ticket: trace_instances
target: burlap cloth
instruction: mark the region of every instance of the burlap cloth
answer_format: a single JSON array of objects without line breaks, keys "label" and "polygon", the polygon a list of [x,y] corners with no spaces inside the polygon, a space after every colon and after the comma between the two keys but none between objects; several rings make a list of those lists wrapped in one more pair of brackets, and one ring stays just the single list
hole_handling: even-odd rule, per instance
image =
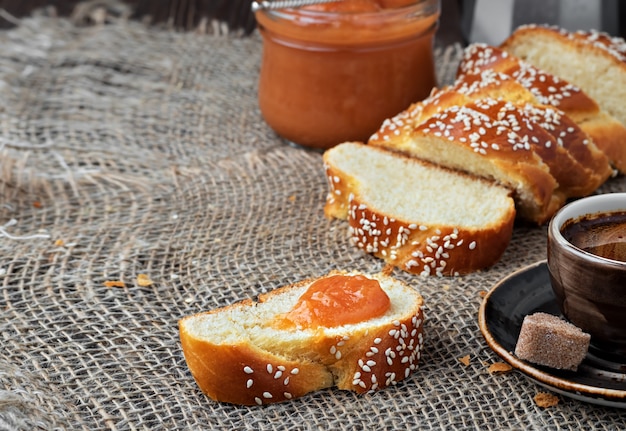
[{"label": "burlap cloth", "polygon": [[[426,344],[420,370],[396,387],[364,396],[328,389],[291,402],[263,407],[242,407],[215,403],[201,394],[185,364],[178,339],[177,320],[182,316],[227,304],[305,277],[321,275],[334,268],[379,271],[383,263],[349,246],[346,223],[324,219],[322,210],[326,189],[320,154],[287,146],[263,122],[257,104],[256,88],[262,45],[258,33],[248,37],[171,32],[122,21],[102,26],[78,27],[63,19],[41,17],[24,19],[17,28],[0,33],[0,339],[0,429],[327,429],[625,429],[626,411],[596,406],[562,397],[557,407],[542,409],[533,402],[533,396],[544,389],[518,373],[490,374],[486,368],[500,359],[485,345],[476,321],[482,293],[508,273],[545,257],[545,228],[518,226],[503,259],[491,270],[455,278],[422,278],[398,272],[394,275],[418,286],[427,302]],[[438,49],[439,80],[451,80],[459,48]],[[601,191],[626,191],[625,178],[612,179]],[[471,360],[467,366],[458,360],[468,354]],[[148,282],[138,282],[138,274],[146,274]],[[106,285],[120,280],[124,287]]]}]

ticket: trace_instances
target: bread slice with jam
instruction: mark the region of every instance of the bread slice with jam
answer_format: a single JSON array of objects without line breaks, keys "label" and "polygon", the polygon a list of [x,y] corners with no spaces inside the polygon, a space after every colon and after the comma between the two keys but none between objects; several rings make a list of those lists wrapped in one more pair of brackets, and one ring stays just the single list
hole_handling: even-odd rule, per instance
[{"label": "bread slice with jam", "polygon": [[360,393],[378,390],[397,384],[417,370],[423,345],[423,298],[415,288],[392,277],[389,270],[373,275],[357,272],[334,271],[322,277],[305,280],[262,294],[256,302],[250,299],[221,308],[184,317],[179,322],[180,340],[188,368],[202,391],[213,400],[242,405],[259,405],[287,401],[321,389],[335,387]]}]

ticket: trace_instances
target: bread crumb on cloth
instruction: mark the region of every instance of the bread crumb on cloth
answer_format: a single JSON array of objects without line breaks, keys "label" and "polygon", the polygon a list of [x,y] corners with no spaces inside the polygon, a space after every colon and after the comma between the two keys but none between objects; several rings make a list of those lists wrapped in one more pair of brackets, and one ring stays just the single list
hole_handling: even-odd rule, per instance
[{"label": "bread crumb on cloth", "polygon": [[151,280],[147,274],[138,274],[137,278],[137,282],[138,286],[143,287],[147,287],[153,285],[153,281]]},{"label": "bread crumb on cloth", "polygon": [[494,374],[506,373],[512,370],[512,366],[506,363],[502,362],[496,362],[489,365],[488,369],[489,373]]},{"label": "bread crumb on cloth", "polygon": [[104,282],[104,284],[105,286],[110,288],[115,287],[125,287],[125,283],[123,281],[119,280],[108,280]]},{"label": "bread crumb on cloth", "polygon": [[540,392],[535,395],[533,399],[537,406],[544,408],[552,407],[556,406],[559,402],[559,398],[555,395],[547,392]]},{"label": "bread crumb on cloth", "polygon": [[463,365],[468,366],[469,366],[470,362],[470,355],[465,355],[467,356],[460,357],[459,360]]}]

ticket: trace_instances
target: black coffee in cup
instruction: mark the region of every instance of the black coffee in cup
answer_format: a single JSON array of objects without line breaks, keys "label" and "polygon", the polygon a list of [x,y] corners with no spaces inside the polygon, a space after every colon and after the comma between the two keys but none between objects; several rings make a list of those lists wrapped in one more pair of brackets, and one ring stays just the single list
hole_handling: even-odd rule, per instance
[{"label": "black coffee in cup", "polygon": [[626,211],[617,211],[615,212],[600,213],[587,215],[579,218],[568,220],[562,225],[561,232],[564,238],[572,244],[581,249],[590,253],[609,259],[622,261],[626,262]]}]

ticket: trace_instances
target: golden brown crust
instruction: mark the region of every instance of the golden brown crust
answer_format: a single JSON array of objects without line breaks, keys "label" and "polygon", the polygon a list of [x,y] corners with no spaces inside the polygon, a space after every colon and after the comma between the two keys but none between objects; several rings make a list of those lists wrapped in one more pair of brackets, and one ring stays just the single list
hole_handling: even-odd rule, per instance
[{"label": "golden brown crust", "polygon": [[452,86],[439,92],[423,103],[422,113],[427,117],[450,106],[467,104],[473,101],[481,102],[473,106],[488,106],[479,110],[499,122],[515,128],[515,132],[521,140],[525,140],[548,166],[551,174],[558,183],[558,188],[555,192],[554,204],[558,204],[559,197],[569,198],[586,196],[594,191],[610,176],[611,172],[607,157],[595,147],[581,128],[563,113],[555,108],[537,103],[532,93],[516,81],[503,74],[494,74],[484,71],[480,73],[470,73],[460,76]]},{"label": "golden brown crust", "polygon": [[[307,361],[290,360],[286,358],[255,347],[247,343],[242,343],[235,345],[218,345],[194,337],[185,330],[184,322],[180,323],[180,337],[182,347],[188,367],[201,390],[212,399],[235,404],[248,405],[274,403],[299,397],[312,391],[332,386],[333,376],[325,366]],[[194,319],[193,315],[185,319]]]},{"label": "golden brown crust", "polygon": [[[467,80],[469,76],[478,74],[482,80],[486,80],[490,75],[483,72],[493,71],[498,74],[493,80],[495,84],[480,87],[482,94],[493,94],[495,87],[500,89],[498,96],[511,101],[513,94],[519,94],[520,90],[514,88],[516,84],[523,87],[531,94],[533,99],[524,98],[526,102],[552,106],[562,112],[576,123],[576,127],[580,129],[588,135],[590,142],[585,144],[583,164],[592,168],[596,176],[593,180],[588,181],[589,186],[583,194],[572,195],[577,197],[589,194],[602,184],[611,174],[609,159],[620,171],[626,163],[626,145],[619,144],[626,141],[626,127],[605,112],[601,111],[598,103],[581,89],[565,80],[543,70],[539,69],[502,49],[482,44],[474,44],[467,47],[459,66],[460,78]],[[584,145],[580,141],[563,140],[567,146]],[[584,149],[576,148],[580,152]]]},{"label": "golden brown crust", "polygon": [[[406,271],[414,274],[448,276],[465,274],[481,269],[488,268],[497,262],[510,242],[515,216],[514,208],[512,206],[508,216],[497,225],[483,226],[479,229],[471,229],[440,225],[435,226],[421,225],[380,215],[370,209],[356,197],[350,203],[350,215],[349,219],[351,239],[357,246]],[[382,226],[381,233],[372,234],[371,230],[364,228],[370,225]]]},{"label": "golden brown crust", "polygon": [[[314,391],[335,386],[360,393],[378,390],[397,383],[416,370],[423,345],[423,298],[411,288],[386,274],[381,273],[370,277],[382,280],[393,281],[394,287],[403,291],[404,301],[409,304],[403,314],[389,316],[388,320],[359,324],[357,328],[350,325],[331,329],[325,328],[312,332],[301,345],[293,349],[289,341],[273,343],[272,349],[261,348],[245,337],[232,342],[215,342],[207,337],[201,337],[192,333],[189,328],[208,315],[227,312],[232,309],[254,313],[255,302],[247,300],[222,308],[185,317],[179,321],[180,340],[188,367],[201,390],[213,400],[242,405],[260,405],[290,400]],[[315,280],[310,279],[277,289],[259,297],[259,303],[270,301],[296,288],[305,287]],[[328,276],[339,273],[333,270]],[[268,322],[258,322],[262,326]]]},{"label": "golden brown crust", "polygon": [[[614,38],[598,31],[578,32],[569,32],[557,27],[526,25],[518,28],[501,46],[502,50],[510,54],[518,52],[517,47],[539,39],[555,46],[555,50],[577,52],[580,64],[572,64],[569,70],[552,65],[549,56],[541,59],[536,65],[556,73],[563,73],[566,78],[573,79],[573,83],[585,86],[585,91],[550,73],[541,71],[542,78],[551,77],[558,82],[559,86],[552,85],[548,88],[553,89],[562,100],[556,100],[556,106],[566,112],[591,137],[593,141],[608,157],[612,165],[622,173],[626,173],[626,123],[610,101],[607,105],[606,95],[599,91],[594,90],[594,79],[580,79],[587,74],[595,73],[596,68],[585,69],[585,64],[593,64],[605,60],[604,69],[608,63],[620,70],[622,75],[626,74],[626,44],[622,38]],[[599,109],[594,113],[588,100],[584,100],[580,97],[581,93],[591,99],[591,95],[600,98],[593,103],[602,105],[603,110]],[[616,83],[615,91],[609,95],[621,104],[619,93],[623,94],[620,83]],[[527,63],[536,62],[538,58],[528,58],[526,62],[522,61],[526,68],[539,70]],[[576,90],[561,91],[564,86]],[[608,115],[607,110],[615,116]]]},{"label": "golden brown crust", "polygon": [[360,393],[372,391],[395,385],[411,375],[417,368],[422,355],[423,343],[423,307],[420,303],[419,311],[408,318],[394,321],[389,324],[374,331],[361,336],[358,349],[354,349],[345,355],[345,360],[335,362],[331,367],[333,373],[337,376],[336,385],[339,389],[350,390]]},{"label": "golden brown crust", "polygon": [[[521,85],[532,94],[533,100],[526,101],[557,107],[576,120],[596,115],[600,109],[597,103],[578,87],[547,72],[539,69],[502,49],[484,44],[479,43],[468,46],[465,50],[458,69],[458,76],[466,74],[479,74],[483,71],[490,70],[510,77]],[[505,90],[501,95],[509,100],[506,93],[510,90]]]},{"label": "golden brown crust", "polygon": [[586,120],[580,124],[581,129],[590,136],[590,137],[597,145],[608,157],[612,165],[622,174],[626,174],[626,127],[620,122],[606,113],[603,112],[597,116]]}]

